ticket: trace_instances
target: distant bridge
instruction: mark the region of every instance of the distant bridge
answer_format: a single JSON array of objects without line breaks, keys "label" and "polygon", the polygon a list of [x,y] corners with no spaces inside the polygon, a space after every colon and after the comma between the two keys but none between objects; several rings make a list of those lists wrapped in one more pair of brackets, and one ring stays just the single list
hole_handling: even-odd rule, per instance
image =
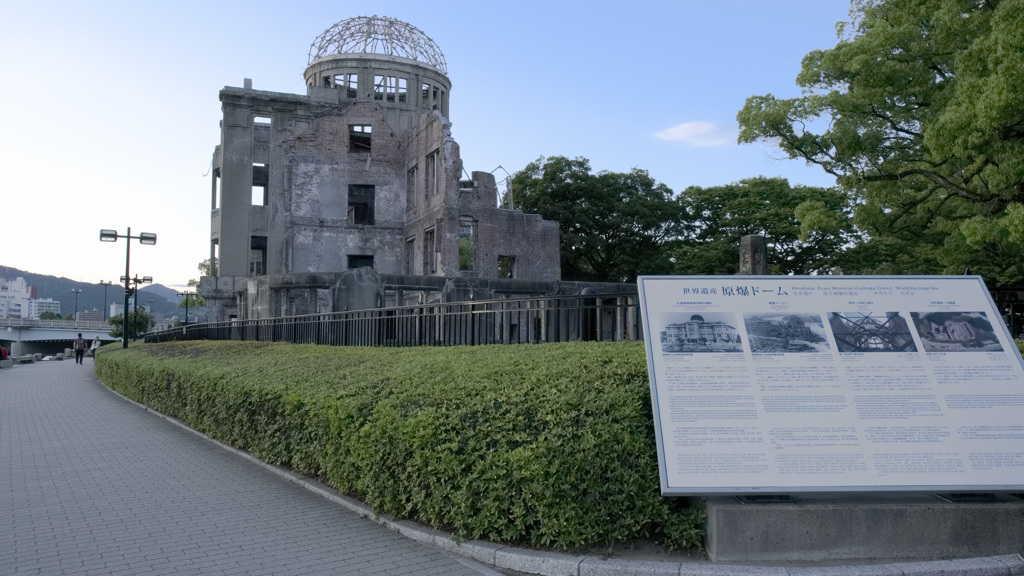
[{"label": "distant bridge", "polygon": [[73,340],[81,333],[83,338],[89,341],[98,338],[103,342],[117,341],[118,339],[109,335],[113,328],[109,323],[93,321],[47,320],[7,318],[0,320],[0,344],[4,345],[13,356],[19,356],[38,353],[46,355],[59,353],[70,347]]}]

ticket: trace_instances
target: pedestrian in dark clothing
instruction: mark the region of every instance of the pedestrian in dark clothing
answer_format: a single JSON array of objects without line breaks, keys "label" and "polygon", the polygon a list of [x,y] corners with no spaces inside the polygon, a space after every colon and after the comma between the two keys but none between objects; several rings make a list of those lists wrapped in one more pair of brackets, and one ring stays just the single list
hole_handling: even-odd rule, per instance
[{"label": "pedestrian in dark clothing", "polygon": [[78,337],[73,341],[72,348],[74,349],[75,353],[76,364],[84,364],[83,360],[85,351],[88,347],[88,344],[86,340],[82,338],[82,334],[78,332]]}]

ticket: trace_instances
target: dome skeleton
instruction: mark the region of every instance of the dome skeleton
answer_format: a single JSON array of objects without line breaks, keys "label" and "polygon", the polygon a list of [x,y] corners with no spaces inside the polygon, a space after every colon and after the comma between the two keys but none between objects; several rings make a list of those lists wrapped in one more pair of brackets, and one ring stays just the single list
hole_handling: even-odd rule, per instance
[{"label": "dome skeleton", "polygon": [[424,33],[414,26],[393,18],[373,16],[351,18],[337,23],[325,31],[311,44],[308,63],[310,64],[318,59],[334,55],[347,54],[372,53],[413,59],[433,67],[447,74],[445,58],[439,47]]}]

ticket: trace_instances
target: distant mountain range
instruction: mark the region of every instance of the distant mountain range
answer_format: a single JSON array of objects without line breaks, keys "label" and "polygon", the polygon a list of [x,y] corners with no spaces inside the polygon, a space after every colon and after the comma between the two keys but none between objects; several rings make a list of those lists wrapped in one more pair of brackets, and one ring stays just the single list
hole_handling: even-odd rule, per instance
[{"label": "distant mountain range", "polygon": [[[99,284],[85,283],[61,277],[36,274],[6,266],[0,265],[0,278],[10,281],[22,276],[30,287],[37,288],[37,298],[49,298],[61,302],[61,314],[75,313],[75,293],[71,290],[82,290],[77,299],[77,308],[79,312],[91,310],[103,310],[105,303],[109,310],[109,303],[123,304],[123,286],[117,284],[106,287]],[[177,291],[160,284],[146,284],[139,288],[139,306],[149,306],[153,313],[164,317],[181,316],[185,312],[177,307],[182,297],[177,297]]]}]

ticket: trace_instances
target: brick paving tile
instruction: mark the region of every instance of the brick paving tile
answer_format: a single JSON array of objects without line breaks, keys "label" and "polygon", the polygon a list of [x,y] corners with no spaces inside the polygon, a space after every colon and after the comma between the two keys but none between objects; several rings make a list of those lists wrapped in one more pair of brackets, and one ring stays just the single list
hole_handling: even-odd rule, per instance
[{"label": "brick paving tile", "polygon": [[89,359],[84,367],[68,362],[47,362],[15,366],[0,373],[0,574],[5,576],[52,575],[203,575],[264,574],[345,575],[444,573],[454,575],[496,574],[492,570],[406,538],[314,494],[111,393],[96,380]]}]

